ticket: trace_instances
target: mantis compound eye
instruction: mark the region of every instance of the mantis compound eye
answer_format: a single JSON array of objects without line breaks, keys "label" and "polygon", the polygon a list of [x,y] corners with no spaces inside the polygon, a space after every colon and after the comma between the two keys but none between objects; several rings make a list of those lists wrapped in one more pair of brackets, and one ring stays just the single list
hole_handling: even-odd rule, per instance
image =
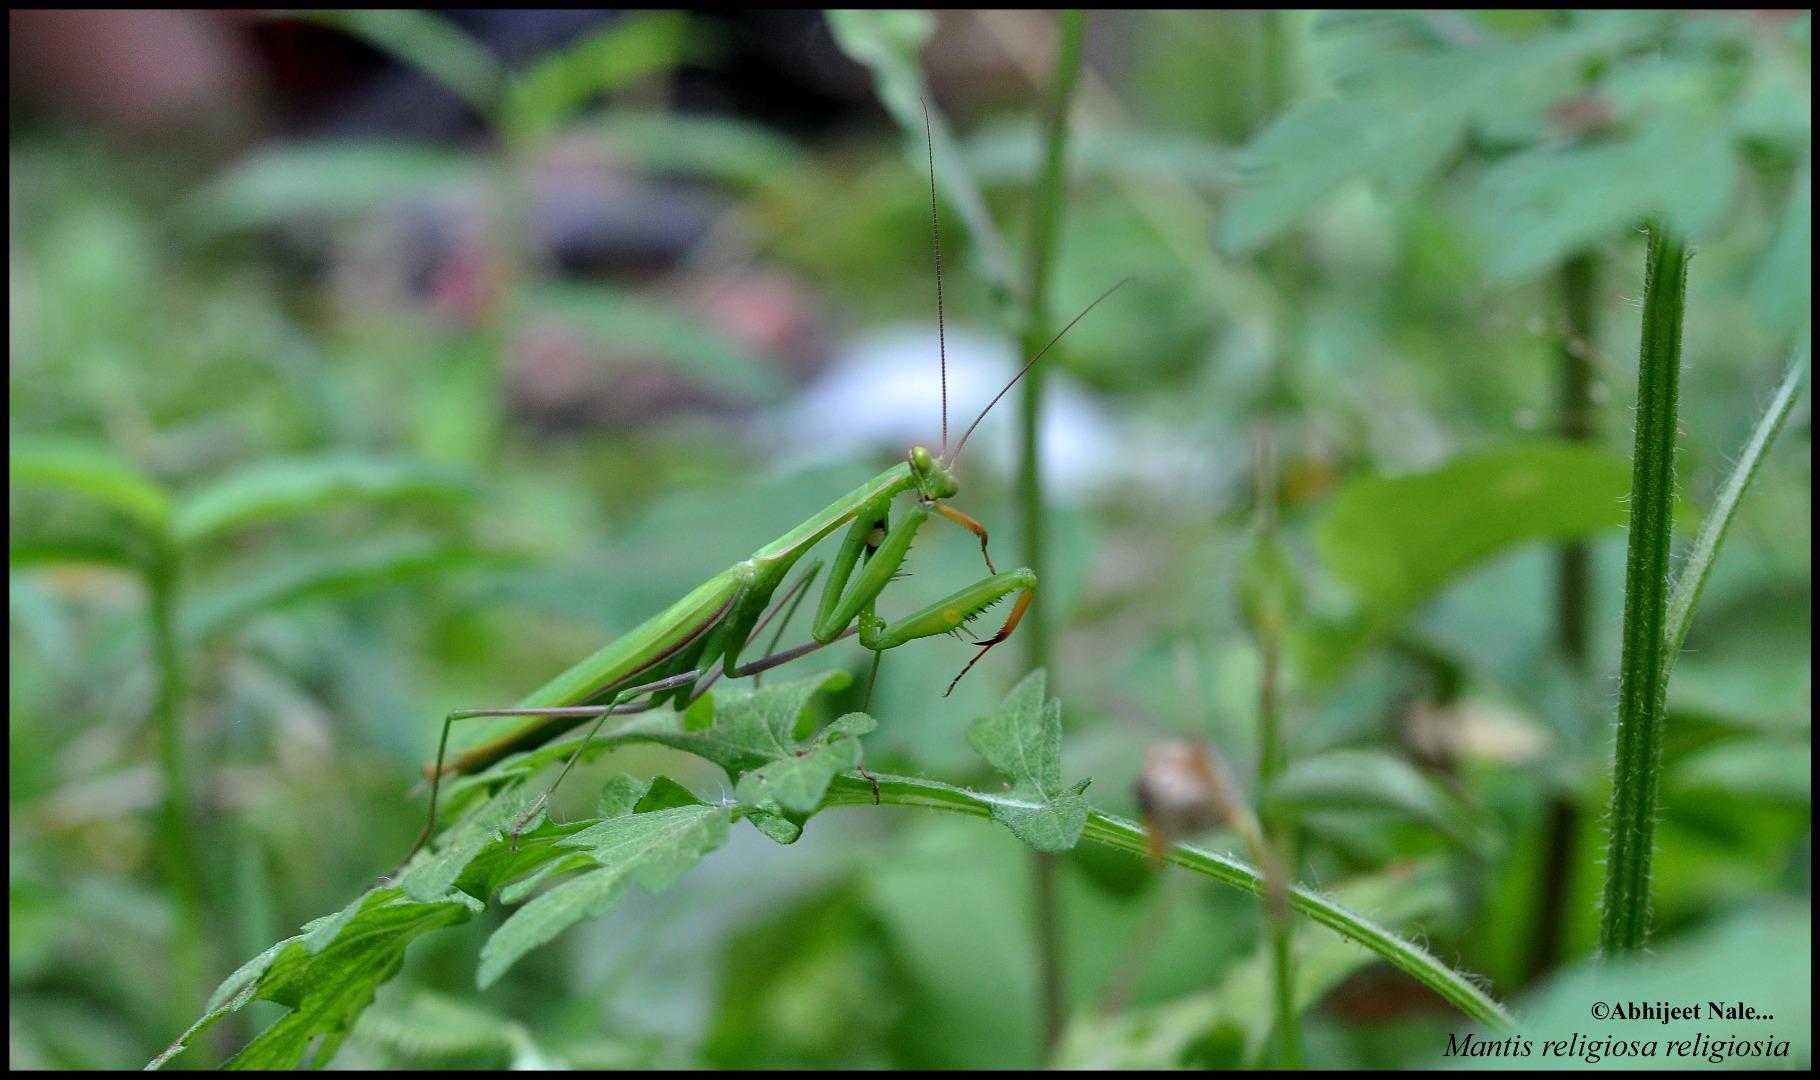
[{"label": "mantis compound eye", "polygon": [[927,476],[931,471],[933,464],[932,457],[927,448],[919,445],[910,450],[909,460],[912,468],[917,476]]}]

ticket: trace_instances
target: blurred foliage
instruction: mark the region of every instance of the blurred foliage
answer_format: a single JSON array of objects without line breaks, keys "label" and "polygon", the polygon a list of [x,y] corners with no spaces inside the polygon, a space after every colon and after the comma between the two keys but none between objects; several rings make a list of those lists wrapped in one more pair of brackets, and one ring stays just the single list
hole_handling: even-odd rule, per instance
[{"label": "blurred foliage", "polygon": [[[1052,354],[1094,422],[1068,421],[1095,473],[1056,475],[1047,604],[1066,671],[1066,712],[994,705],[1026,676],[1000,652],[941,694],[970,653],[938,639],[890,654],[865,710],[878,730],[808,734],[861,708],[868,657],[842,646],[779,674],[827,687],[792,714],[787,758],[707,760],[645,738],[589,762],[557,792],[552,822],[601,821],[576,858],[610,866],[520,886],[505,911],[474,898],[531,869],[477,834],[467,879],[368,890],[422,824],[403,798],[449,709],[510,701],[903,456],[885,439],[808,445],[780,420],[807,380],[842,363],[866,331],[908,321],[926,336],[934,375],[927,189],[919,97],[932,107],[952,364],[957,329],[1004,336],[1053,23],[1031,13],[844,13],[828,20],[877,101],[807,135],[672,105],[678,67],[728,65],[728,41],[700,16],[630,15],[511,67],[435,13],[309,16],[432,75],[480,117],[486,134],[468,142],[131,139],[18,105],[9,146],[9,1063],[66,1068],[144,1064],[203,1013],[207,988],[257,956],[215,1002],[228,1011],[176,1063],[1025,1068],[1041,1061],[1028,859],[1007,829],[886,807],[799,819],[853,763],[980,791],[1011,782],[1055,800],[1017,835],[1059,834],[1088,806],[1125,816],[1149,745],[1204,737],[1233,763],[1247,796],[1296,818],[1298,879],[1316,883],[1457,966],[1542,1030],[1599,997],[1719,995],[1739,971],[1810,1063],[1803,928],[1811,892],[1811,405],[1797,389],[1741,500],[1723,485],[1795,350],[1808,334],[1811,294],[1810,18],[1805,12],[1096,13],[1071,152],[1053,306],[1076,310],[1123,274],[1138,277]],[[1697,249],[1688,284],[1683,374],[1680,543],[1712,514],[1730,523],[1673,675],[1657,836],[1654,968],[1574,966],[1531,990],[1525,967],[1551,798],[1586,811],[1567,880],[1568,958],[1587,958],[1596,939],[1644,212],[1678,215]],[[1253,898],[1093,843],[1057,856],[1073,1064],[1257,1065],[1270,1026],[1266,935]],[[1309,1065],[1416,1067],[1468,1026],[1403,974],[1323,928],[1298,923],[1295,945]],[[1257,790],[1259,654],[1244,626],[1246,562],[1254,539],[1249,460],[1267,426],[1278,448],[1279,551],[1303,587],[1289,608],[1282,727],[1288,767]],[[172,584],[197,910],[172,891],[155,702],[160,661],[154,585]],[[1590,444],[1565,446],[1552,433],[1557,361],[1568,339],[1554,270],[1590,251],[1602,263]],[[1554,646],[1554,542],[1589,545],[1591,654],[1576,677]],[[977,545],[931,526],[888,610],[911,610],[979,573]],[[1009,484],[982,450],[959,505],[994,529],[1000,566],[1016,562]],[[597,247],[566,258],[548,223],[564,198],[604,208]],[[530,856],[580,829],[547,822],[525,835]],[[179,957],[187,918],[202,927],[193,985]],[[1124,1009],[1098,1011],[1112,982],[1137,971]],[[844,403],[854,416],[884,411],[880,396]]]}]

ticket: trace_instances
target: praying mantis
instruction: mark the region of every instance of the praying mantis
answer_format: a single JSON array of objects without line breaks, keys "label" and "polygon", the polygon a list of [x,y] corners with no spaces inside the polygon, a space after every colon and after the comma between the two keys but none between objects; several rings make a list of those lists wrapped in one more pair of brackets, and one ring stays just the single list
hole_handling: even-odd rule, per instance
[{"label": "praying mantis", "polygon": [[[1038,578],[1028,567],[998,573],[988,551],[988,529],[946,502],[960,492],[955,467],[965,443],[992,408],[1072,327],[1127,281],[1118,282],[1089,304],[1016,373],[949,450],[945,342],[939,225],[931,138],[929,142],[930,198],[935,255],[939,353],[942,383],[942,445],[938,452],[914,445],[904,461],[877,475],[747,558],[718,573],[666,609],[579,662],[509,708],[459,709],[445,716],[435,764],[425,768],[430,806],[425,826],[400,869],[430,840],[435,831],[437,794],[444,775],[476,773],[513,754],[538,748],[591,720],[594,726],[577,744],[557,778],[533,803],[513,829],[514,842],[582,755],[609,716],[647,711],[671,702],[685,708],[719,679],[756,675],[854,635],[876,660],[884,652],[923,638],[958,632],[987,609],[1015,594],[1017,598],[1007,619],[994,635],[971,643],[980,649],[948,686],[948,692],[990,650],[1011,636],[1032,601]],[[988,575],[911,614],[889,623],[876,612],[877,600],[903,566],[914,537],[932,514],[947,519],[978,536]],[[848,527],[823,589],[807,643],[747,661],[741,654],[785,604],[791,613],[822,567],[817,561],[773,605],[773,597],[791,571],[810,550],[843,526]],[[457,721],[480,717],[525,717],[534,721],[513,732],[447,759],[449,731]],[[911,501],[893,523],[892,508],[902,495]]]}]

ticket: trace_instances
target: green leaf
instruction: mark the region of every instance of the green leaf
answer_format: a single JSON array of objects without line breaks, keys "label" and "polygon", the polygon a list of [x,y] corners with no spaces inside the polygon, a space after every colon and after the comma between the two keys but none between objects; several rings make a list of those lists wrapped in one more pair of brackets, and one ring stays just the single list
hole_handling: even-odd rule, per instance
[{"label": "green leaf", "polygon": [[1064,789],[1060,778],[1061,736],[1060,701],[1045,699],[1046,673],[1040,668],[1030,673],[1008,694],[994,714],[975,721],[968,729],[968,743],[1011,783],[1010,798],[1029,802],[994,802],[991,815],[1026,843],[1040,851],[1059,852],[1073,847],[1083,829],[1089,807],[1081,794],[1088,780]]},{"label": "green leaf", "polygon": [[407,998],[376,1003],[362,1015],[352,1034],[355,1042],[383,1048],[416,1061],[445,1062],[459,1058],[487,1057],[501,1059],[512,1050],[517,1021],[470,1002],[425,990],[415,990]]},{"label": "green leaf", "polygon": [[200,591],[185,616],[183,629],[187,640],[200,641],[231,629],[257,614],[290,604],[331,595],[394,585],[455,570],[505,566],[517,557],[502,551],[479,549],[463,543],[416,537],[390,537],[301,556],[287,555],[270,566],[258,568],[231,583]]},{"label": "green leaf", "polygon": [[1324,672],[1386,630],[1457,577],[1487,559],[1518,544],[1532,541],[1585,539],[1623,523],[1623,500],[1629,488],[1629,467],[1623,459],[1603,449],[1574,443],[1544,441],[1464,454],[1431,471],[1391,477],[1368,477],[1350,482],[1332,500],[1315,524],[1315,546],[1327,568],[1354,591],[1364,619],[1340,644],[1324,644],[1328,655],[1303,657],[1313,670]]},{"label": "green leaf", "polygon": [[1297,759],[1263,788],[1260,797],[1261,811],[1265,816],[1323,811],[1388,811],[1438,828],[1459,840],[1477,841],[1484,831],[1457,799],[1402,759],[1379,750],[1336,750]]},{"label": "green leaf", "polygon": [[357,458],[272,461],[242,469],[185,498],[176,511],[173,528],[182,542],[191,543],[215,536],[234,528],[352,504],[417,503],[467,503],[477,498],[481,490],[473,479],[451,469],[433,464]]},{"label": "green leaf", "polygon": [[1732,739],[1696,752],[1675,763],[1666,780],[1673,802],[1693,803],[1711,792],[1743,799],[1782,801],[1804,806],[1811,805],[1812,764],[1810,743],[1776,739]]},{"label": "green leaf", "polygon": [[86,496],[126,515],[156,535],[162,535],[171,512],[171,500],[164,488],[133,465],[105,448],[76,442],[22,439],[9,443],[9,482],[15,485],[34,485]]},{"label": "green leaf", "polygon": [[[1137,178],[1165,176],[1182,180],[1198,188],[1216,189],[1228,186],[1238,178],[1232,149],[1199,136],[1163,131],[1109,131],[1070,133],[1068,168],[1071,176],[1080,179],[1127,176]],[[963,152],[970,173],[981,185],[1026,188],[1040,167],[1044,150],[1038,124],[1029,117],[974,133],[965,140]]]},{"label": "green leaf", "polygon": [[[684,715],[655,711],[636,715],[624,726],[596,737],[589,749],[590,754],[629,743],[655,743],[684,751],[721,766],[733,779],[771,763],[793,758],[810,721],[805,709],[811,696],[844,688],[852,677],[838,671],[798,680],[767,685],[757,690],[730,688],[716,690],[712,709],[703,708],[704,696]],[[574,752],[573,741],[565,741],[502,762],[480,779],[529,774]],[[697,728],[689,718],[712,719],[709,727]]]},{"label": "green leaf", "polygon": [[1620,236],[1650,215],[1663,214],[1685,229],[1703,233],[1714,227],[1733,202],[1738,168],[1730,145],[1719,130],[1683,123],[1664,123],[1629,140],[1580,145],[1516,155],[1486,173],[1470,201],[1491,272],[1498,281],[1517,281],[1548,269],[1573,252],[1606,238]]},{"label": "green leaf", "polygon": [[9,537],[9,569],[16,571],[38,565],[62,563],[75,563],[115,567],[133,571],[144,571],[153,557],[143,543],[136,543],[134,537],[79,531],[23,535],[16,520],[14,531]]},{"label": "green leaf", "polygon": [[541,138],[560,125],[591,98],[676,66],[686,58],[689,39],[687,16],[679,12],[623,15],[604,29],[560,51],[510,82],[499,113],[499,126],[509,139],[521,142]]},{"label": "green leaf", "polygon": [[467,921],[482,905],[464,896],[429,902],[406,900],[399,888],[373,890],[342,912],[307,928],[306,933],[279,943],[231,975],[214,994],[209,1012],[147,1067],[159,1068],[216,1020],[254,1000],[271,1000],[293,1010],[254,1039],[227,1063],[227,1068],[296,1069],[312,1043],[321,1038],[314,1064],[326,1063],[356,1017],[371,1003],[379,986],[393,977],[401,967],[405,948],[421,933]]},{"label": "green leaf", "polygon": [[340,221],[355,220],[391,204],[428,197],[447,189],[477,183],[481,178],[470,158],[450,149],[404,143],[346,140],[326,143],[276,147],[259,152],[225,172],[187,202],[184,216],[198,228],[208,231],[266,227],[309,214]]},{"label": "green leaf", "polygon": [[559,847],[581,853],[600,868],[563,882],[519,909],[488,940],[482,948],[477,982],[482,989],[492,984],[528,951],[548,942],[574,923],[600,916],[617,904],[630,882],[654,892],[666,887],[705,855],[725,843],[732,811],[722,806],[698,805],[651,811],[603,821],[562,840]]},{"label": "green leaf", "polygon": [[1216,243],[1223,252],[1241,254],[1261,248],[1312,214],[1329,196],[1353,181],[1369,180],[1396,196],[1417,191],[1455,152],[1470,131],[1488,129],[1541,114],[1563,96],[1563,87],[1578,85],[1581,71],[1597,57],[1615,54],[1652,33],[1660,16],[1585,17],[1568,30],[1519,40],[1479,39],[1461,47],[1432,36],[1425,46],[1395,50],[1368,48],[1369,61],[1338,80],[1340,97],[1313,101],[1287,112],[1265,127],[1240,154],[1239,166],[1251,181],[1227,208],[1216,229]]},{"label": "green leaf", "polygon": [[740,188],[789,187],[802,181],[812,167],[810,160],[793,142],[763,126],[723,116],[614,107],[589,125],[613,150],[616,159],[652,172],[666,172],[705,177]]},{"label": "green leaf", "polygon": [[[444,895],[482,851],[494,847],[503,832],[521,819],[534,800],[522,782],[503,787],[481,806],[467,814],[438,841],[440,845],[436,851],[413,862],[398,883],[411,899],[425,901]],[[490,890],[476,894],[483,902],[490,897]]]},{"label": "green leaf", "polygon": [[741,806],[762,810],[779,808],[801,816],[817,811],[834,775],[858,768],[863,756],[858,736],[876,730],[876,721],[865,713],[846,713],[820,734],[809,747],[796,751],[795,756],[780,759],[742,776],[736,786],[736,797]]}]

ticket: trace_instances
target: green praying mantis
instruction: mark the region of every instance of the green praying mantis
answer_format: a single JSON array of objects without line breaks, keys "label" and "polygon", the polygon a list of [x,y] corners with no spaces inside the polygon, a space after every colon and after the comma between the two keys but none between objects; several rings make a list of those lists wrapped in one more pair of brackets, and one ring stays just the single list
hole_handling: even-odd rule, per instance
[{"label": "green praying mantis", "polygon": [[[1070,321],[992,399],[949,451],[945,341],[939,229],[932,142],[929,147],[930,199],[934,239],[942,397],[942,448],[935,454],[921,444],[910,449],[906,460],[877,475],[746,559],[716,574],[669,607],[560,674],[512,707],[456,710],[445,717],[435,764],[426,768],[430,806],[425,826],[400,868],[426,844],[435,832],[437,793],[445,774],[476,774],[508,756],[540,747],[592,720],[593,726],[568,757],[556,780],[533,803],[513,828],[513,841],[536,816],[610,716],[647,711],[671,703],[685,708],[718,680],[756,675],[854,635],[876,661],[883,652],[923,638],[958,632],[987,609],[1015,594],[1017,599],[1005,623],[990,637],[972,642],[979,650],[949,685],[948,693],[988,651],[1011,636],[1032,601],[1038,578],[1028,567],[998,573],[987,549],[988,531],[982,524],[946,503],[960,491],[955,467],[965,443],[992,408],[1077,322],[1127,281],[1111,286]],[[879,597],[901,570],[915,535],[933,513],[976,534],[989,575],[889,624],[876,610]],[[817,606],[809,642],[751,660],[743,657],[753,640],[787,604],[786,623],[822,567],[817,561],[773,605],[773,597],[801,558],[842,526],[848,527]],[[480,717],[526,717],[533,723],[447,759],[449,731],[457,721]],[[908,494],[911,504],[892,522],[893,504]]]}]

